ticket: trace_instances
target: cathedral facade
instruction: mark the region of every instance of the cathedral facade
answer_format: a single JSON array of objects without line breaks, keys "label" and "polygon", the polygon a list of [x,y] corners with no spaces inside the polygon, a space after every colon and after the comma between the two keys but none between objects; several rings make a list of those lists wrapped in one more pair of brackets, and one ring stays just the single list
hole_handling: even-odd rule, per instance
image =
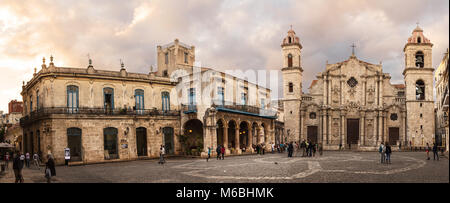
[{"label": "cathedral facade", "polygon": [[417,27],[412,33],[404,48],[405,58],[405,67],[398,70],[403,70],[404,84],[391,84],[389,72],[384,74],[382,64],[372,64],[358,59],[353,53],[347,60],[333,64],[327,64],[324,71],[317,74],[316,79],[312,81],[307,94],[302,93],[302,82],[303,72],[301,52],[302,46],[299,38],[293,30],[289,30],[288,35],[282,42],[283,62],[283,81],[285,125],[285,133],[290,141],[309,140],[323,145],[324,149],[332,150],[341,149],[376,150],[379,145],[387,142],[391,145],[401,147],[423,147],[428,143],[432,146],[434,139],[434,114],[432,52],[432,43],[423,34],[423,30]]}]

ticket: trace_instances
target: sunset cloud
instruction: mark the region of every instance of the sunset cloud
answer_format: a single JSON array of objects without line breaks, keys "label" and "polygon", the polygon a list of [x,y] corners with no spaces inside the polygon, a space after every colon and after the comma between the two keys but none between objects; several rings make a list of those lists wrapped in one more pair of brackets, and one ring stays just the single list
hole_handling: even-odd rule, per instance
[{"label": "sunset cloud", "polygon": [[392,74],[392,83],[401,83],[403,79],[403,47],[418,21],[425,34],[433,43],[433,64],[436,68],[449,44],[449,0],[402,0],[396,1],[386,0],[378,1],[366,0],[306,0],[302,1],[288,0],[245,0],[241,1],[229,0],[220,1],[210,0],[134,0],[127,1],[111,0],[100,0],[92,1],[82,0],[36,1],[0,0],[0,110],[7,110],[7,103],[12,99],[22,100],[20,94],[22,82],[31,79],[34,67],[40,68],[44,55],[47,59],[52,53],[55,58],[55,65],[69,67],[88,67],[88,52],[96,69],[120,70],[119,58],[123,60],[128,71],[148,74],[150,65],[156,66],[156,46],[172,42],[176,37],[184,43],[196,46],[196,59],[204,66],[224,71],[230,69],[258,69],[280,70],[282,63],[280,44],[291,24],[302,42],[304,78],[303,86],[307,88],[317,73],[324,70],[326,61],[334,63],[347,59],[351,53],[350,44],[355,43],[358,58],[371,63],[378,63],[382,60],[384,72]]}]

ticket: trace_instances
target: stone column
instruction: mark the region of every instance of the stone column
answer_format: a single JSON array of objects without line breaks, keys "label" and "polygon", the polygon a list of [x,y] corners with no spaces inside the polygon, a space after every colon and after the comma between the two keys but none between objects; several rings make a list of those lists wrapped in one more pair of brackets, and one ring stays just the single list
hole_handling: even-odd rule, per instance
[{"label": "stone column", "polygon": [[[327,126],[328,124],[327,131],[326,143],[328,146],[330,138],[331,130],[332,111],[328,112],[330,113],[327,113],[327,114],[328,123]],[[322,143],[323,145],[323,142]]]},{"label": "stone column", "polygon": [[253,140],[253,130],[251,126],[250,126],[248,130],[248,138],[247,145],[247,149],[249,152],[253,152],[252,144]]},{"label": "stone column", "polygon": [[401,132],[401,137],[402,137],[404,138],[399,140],[403,140],[402,146],[406,147],[408,143],[406,133],[406,111],[401,111],[402,123],[402,125],[400,129],[402,129]]},{"label": "stone column", "polygon": [[376,140],[375,145],[378,146],[379,146],[379,145],[381,141],[378,130],[379,128],[378,129],[379,121],[379,113],[380,112],[376,111],[373,113],[375,114],[374,117],[374,135],[376,135]]},{"label": "stone column", "polygon": [[361,118],[360,116],[360,146],[365,146],[365,112],[361,111],[360,114]]},{"label": "stone column", "polygon": [[239,130],[240,130],[236,125],[235,134],[235,150],[237,154],[241,154],[240,143],[240,137]]},{"label": "stone column", "polygon": [[[322,126],[323,130],[322,134],[319,138],[319,141],[323,143],[325,138],[326,138],[327,134],[327,119],[326,121],[327,114],[327,110],[324,110],[322,113],[322,117],[321,115],[322,121]],[[312,142],[316,143],[318,141],[316,140]]]},{"label": "stone column", "polygon": [[225,122],[224,126],[223,139],[223,145],[225,149],[225,154],[229,154],[230,152],[230,150],[228,148],[228,126]]},{"label": "stone column", "polygon": [[344,113],[340,116],[342,116],[342,124],[341,137],[342,143],[341,143],[344,149],[346,145],[346,134],[345,136],[346,130],[345,131],[346,127],[346,121],[347,123],[346,118],[346,113]]},{"label": "stone column", "polygon": [[303,128],[304,126],[304,121],[306,112],[303,110],[302,109],[300,113],[301,117],[301,122],[300,126],[301,132],[299,140],[301,143],[301,140],[305,139],[305,134],[304,136],[305,129]]},{"label": "stone column", "polygon": [[384,124],[384,128],[383,126],[384,132],[383,130],[384,136],[385,142],[386,142],[390,141],[388,139],[388,131],[387,124],[388,112],[384,112],[383,114]]}]

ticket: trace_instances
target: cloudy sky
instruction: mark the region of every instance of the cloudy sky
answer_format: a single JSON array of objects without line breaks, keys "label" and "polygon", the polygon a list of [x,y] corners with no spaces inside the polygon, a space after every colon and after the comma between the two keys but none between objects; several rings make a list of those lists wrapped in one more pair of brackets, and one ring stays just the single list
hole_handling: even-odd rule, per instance
[{"label": "cloudy sky", "polygon": [[282,62],[280,45],[291,24],[300,38],[303,48],[304,87],[308,88],[317,73],[323,71],[327,60],[332,64],[347,59],[351,53],[351,44],[356,43],[356,55],[362,60],[376,64],[382,61],[384,71],[391,74],[393,83],[402,83],[403,57],[402,49],[418,21],[425,34],[433,43],[433,64],[436,68],[449,45],[449,0],[367,0],[301,0],[226,0],[222,1],[216,0],[97,0],[93,1],[81,0],[48,0],[34,1],[0,0],[0,110],[7,111],[7,103],[13,99],[23,100],[20,95],[22,81],[30,81],[35,66],[39,69],[44,55],[47,59],[53,54],[56,66],[75,67],[88,67],[88,52],[96,69],[120,70],[119,59],[123,59],[129,72],[148,73],[150,65],[156,66],[156,46],[171,42],[176,38],[185,43],[196,46],[196,59],[204,66],[224,71],[230,69],[280,70]]}]

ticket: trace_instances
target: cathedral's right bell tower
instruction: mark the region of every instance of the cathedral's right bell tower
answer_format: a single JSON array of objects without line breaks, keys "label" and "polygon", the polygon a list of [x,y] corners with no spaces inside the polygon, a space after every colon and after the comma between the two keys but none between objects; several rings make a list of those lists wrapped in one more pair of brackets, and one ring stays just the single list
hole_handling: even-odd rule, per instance
[{"label": "cathedral's right bell tower", "polygon": [[301,66],[301,52],[302,46],[299,39],[292,28],[288,31],[288,35],[284,39],[281,45],[282,48],[283,62],[282,74],[283,78],[283,94],[284,98],[283,102],[284,108],[284,125],[285,133],[287,140],[282,140],[282,142],[289,141],[300,141],[300,110],[302,95],[302,74],[303,70]]},{"label": "cathedral's right bell tower", "polygon": [[427,142],[431,147],[434,141],[434,108],[433,85],[433,73],[434,69],[432,66],[432,48],[433,44],[424,36],[423,31],[418,25],[413,31],[404,48],[405,58],[405,68],[403,72],[406,89],[406,134],[406,139],[400,139],[406,141],[405,146],[409,146],[410,145],[420,147],[426,146]]}]

